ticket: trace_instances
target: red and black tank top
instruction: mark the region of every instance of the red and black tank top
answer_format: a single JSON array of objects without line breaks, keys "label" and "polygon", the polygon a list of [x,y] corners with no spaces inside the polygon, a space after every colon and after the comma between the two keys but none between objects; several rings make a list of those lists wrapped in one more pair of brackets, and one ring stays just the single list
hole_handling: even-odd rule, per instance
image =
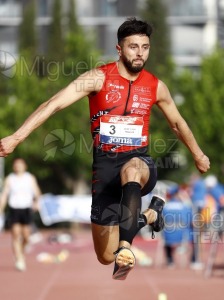
[{"label": "red and black tank top", "polygon": [[156,100],[156,95],[158,83],[158,80],[155,76],[143,69],[135,81],[130,81],[120,76],[116,61],[100,67],[98,68],[106,75],[102,89],[97,94],[89,96],[91,131],[94,141],[94,146],[106,151],[121,152],[128,151],[147,146],[149,142],[149,124],[151,109]]}]

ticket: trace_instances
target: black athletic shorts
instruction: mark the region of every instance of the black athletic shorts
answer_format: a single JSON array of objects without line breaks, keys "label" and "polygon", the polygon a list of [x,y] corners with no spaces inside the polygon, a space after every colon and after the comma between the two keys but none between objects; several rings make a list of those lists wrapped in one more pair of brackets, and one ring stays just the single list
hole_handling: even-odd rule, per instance
[{"label": "black athletic shorts", "polygon": [[143,160],[147,164],[150,171],[150,178],[144,187],[143,187],[141,192],[143,196],[147,194],[152,191],[156,184],[157,178],[157,169],[151,157],[147,153],[147,147],[139,148],[139,149],[128,152],[115,153],[111,152],[104,152],[98,149],[94,149],[93,154],[93,167],[92,190],[91,222],[101,225],[113,225],[118,224],[118,213],[119,205],[121,200],[122,192],[121,180],[120,173],[122,166],[132,158],[137,157]]},{"label": "black athletic shorts", "polygon": [[11,226],[17,223],[23,225],[28,225],[32,223],[32,210],[29,208],[20,209],[9,207],[9,225]]}]

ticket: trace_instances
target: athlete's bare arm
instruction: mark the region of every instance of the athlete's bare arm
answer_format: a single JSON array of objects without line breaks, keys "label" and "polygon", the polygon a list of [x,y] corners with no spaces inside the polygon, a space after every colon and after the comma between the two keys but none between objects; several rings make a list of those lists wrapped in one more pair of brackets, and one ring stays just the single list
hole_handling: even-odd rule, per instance
[{"label": "athlete's bare arm", "polygon": [[32,176],[32,184],[34,193],[34,197],[33,208],[36,212],[37,211],[39,210],[39,200],[41,195],[41,191],[38,184],[36,177],[34,175],[30,175]]},{"label": "athlete's bare arm", "polygon": [[0,199],[0,214],[3,213],[4,210],[6,206],[9,194],[9,181],[8,177],[6,177],[3,187],[3,188]]},{"label": "athlete's bare arm", "polygon": [[19,129],[11,135],[0,140],[0,156],[6,156],[12,152],[18,144],[20,144],[26,138],[38,127],[42,124],[51,116],[58,111],[63,109],[93,92],[96,92],[100,90],[103,84],[104,80],[104,75],[101,71],[97,69],[93,69],[85,73],[80,76],[66,87],[60,91],[48,100],[40,105],[25,121]]},{"label": "athlete's bare arm", "polygon": [[177,136],[187,147],[190,151],[194,159],[197,169],[202,173],[206,172],[210,167],[210,163],[208,158],[203,152],[200,148],[195,139],[192,132],[186,122],[180,114],[174,102],[166,85],[161,81],[159,83],[157,93],[157,104],[165,116],[168,121],[170,126]]}]

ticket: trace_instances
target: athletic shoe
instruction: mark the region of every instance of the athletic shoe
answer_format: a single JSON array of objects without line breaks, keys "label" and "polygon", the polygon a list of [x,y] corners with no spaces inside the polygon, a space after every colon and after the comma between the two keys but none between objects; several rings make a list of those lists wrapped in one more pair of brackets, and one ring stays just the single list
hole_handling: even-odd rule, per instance
[{"label": "athletic shoe", "polygon": [[26,265],[24,260],[17,260],[15,264],[15,268],[20,271],[25,271],[26,269]]},{"label": "athletic shoe", "polygon": [[164,199],[157,196],[153,196],[150,204],[148,208],[153,210],[157,212],[157,219],[152,223],[150,225],[152,228],[152,236],[153,240],[155,238],[154,231],[156,232],[160,232],[164,227],[164,220],[162,214],[163,208],[165,204],[165,200]]},{"label": "athletic shoe", "polygon": [[190,264],[190,268],[193,270],[199,271],[204,269],[205,266],[204,265],[202,262],[194,262]]},{"label": "athletic shoe", "polygon": [[128,274],[133,268],[135,264],[135,258],[134,254],[130,249],[125,247],[121,247],[115,252],[113,253],[116,255],[115,260],[115,264],[112,278],[116,280],[125,280]]}]

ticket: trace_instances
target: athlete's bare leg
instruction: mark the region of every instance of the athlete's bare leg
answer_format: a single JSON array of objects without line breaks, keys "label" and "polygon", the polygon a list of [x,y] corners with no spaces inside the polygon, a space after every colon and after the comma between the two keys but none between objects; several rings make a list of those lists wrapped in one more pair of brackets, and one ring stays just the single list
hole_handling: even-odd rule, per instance
[{"label": "athlete's bare leg", "polygon": [[100,263],[107,265],[113,262],[115,258],[114,252],[118,249],[119,243],[119,227],[118,225],[114,226],[104,226],[92,223],[92,233],[95,251],[98,259]]},{"label": "athlete's bare leg", "polygon": [[28,225],[22,225],[18,223],[14,224],[13,224],[11,229],[12,239],[12,245],[13,251],[15,258],[15,266],[18,270],[23,271],[26,269],[25,256],[25,248],[29,241],[30,231],[30,226]]},{"label": "athlete's bare leg", "polygon": [[11,229],[12,239],[12,247],[15,258],[17,260],[23,259],[22,241],[22,227],[21,225],[16,223],[17,224],[13,224]]},{"label": "athlete's bare leg", "polygon": [[29,225],[23,225],[22,228],[22,249],[24,256],[25,254],[25,249],[29,242],[30,235],[31,231],[31,229]]}]

